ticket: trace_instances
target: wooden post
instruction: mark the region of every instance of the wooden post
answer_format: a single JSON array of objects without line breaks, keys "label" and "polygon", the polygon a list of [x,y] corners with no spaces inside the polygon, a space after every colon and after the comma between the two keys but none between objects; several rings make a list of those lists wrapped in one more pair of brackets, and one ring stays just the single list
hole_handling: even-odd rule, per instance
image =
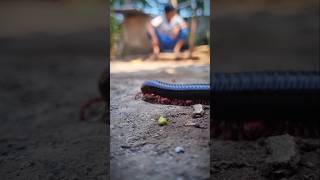
[{"label": "wooden post", "polygon": [[[190,29],[189,44],[188,42],[189,46],[189,57],[192,58],[192,54],[194,49],[194,41],[197,28],[197,22],[195,17],[196,7],[197,6],[192,6],[192,17],[191,22]],[[192,0],[191,0],[191,4],[193,3]]]}]

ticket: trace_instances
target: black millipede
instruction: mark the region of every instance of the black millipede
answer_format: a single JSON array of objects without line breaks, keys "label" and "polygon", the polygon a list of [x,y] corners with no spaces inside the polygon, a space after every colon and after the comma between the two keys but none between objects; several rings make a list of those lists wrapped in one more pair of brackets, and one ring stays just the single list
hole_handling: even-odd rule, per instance
[{"label": "black millipede", "polygon": [[[189,105],[204,102],[208,105],[211,101],[212,115],[216,125],[222,122],[232,122],[238,124],[246,121],[258,119],[270,124],[288,124],[288,122],[298,122],[299,126],[303,126],[307,121],[312,122],[310,126],[317,126],[312,128],[317,131],[319,123],[314,117],[319,116],[320,88],[320,75],[319,71],[264,71],[260,72],[223,73],[214,74],[210,80],[210,84],[174,84],[151,80],[145,81],[141,88],[142,94],[155,102],[159,103],[179,105]],[[303,130],[291,130],[294,131],[305,131]]]}]

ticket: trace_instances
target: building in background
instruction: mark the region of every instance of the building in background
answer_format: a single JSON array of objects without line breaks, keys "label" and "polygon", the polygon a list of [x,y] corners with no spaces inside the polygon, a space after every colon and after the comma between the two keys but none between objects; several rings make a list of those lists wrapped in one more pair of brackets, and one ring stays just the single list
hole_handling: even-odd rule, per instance
[{"label": "building in background", "polygon": [[[163,8],[167,1],[152,1],[148,0],[144,1],[134,0],[127,0],[122,3],[119,1],[112,1],[112,8],[111,15],[117,18],[120,23],[122,32],[118,42],[114,45],[116,54],[117,55],[121,55],[144,54],[152,52],[150,41],[147,36],[147,33],[145,27],[146,23],[153,17],[162,13]],[[203,0],[199,1],[193,0],[187,0],[183,1],[179,1],[180,3],[174,1],[173,4],[177,6],[178,13],[187,21],[190,28],[192,19],[196,22],[196,27],[192,41],[194,45],[209,44],[210,28],[210,0]]]}]

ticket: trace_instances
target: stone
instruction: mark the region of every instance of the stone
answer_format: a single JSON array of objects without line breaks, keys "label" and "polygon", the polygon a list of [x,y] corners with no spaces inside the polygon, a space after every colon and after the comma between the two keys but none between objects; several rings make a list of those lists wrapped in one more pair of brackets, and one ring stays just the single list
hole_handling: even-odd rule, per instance
[{"label": "stone", "polygon": [[175,151],[177,154],[184,153],[184,151],[183,147],[178,146],[178,147],[175,148]]},{"label": "stone", "polygon": [[283,164],[288,165],[286,164],[295,165],[299,162],[300,158],[298,152],[298,148],[293,137],[286,134],[287,135],[269,137],[266,141],[266,145],[267,149],[270,153],[270,155],[266,160],[267,163],[276,164],[280,165]]},{"label": "stone", "polygon": [[200,104],[197,104],[193,105],[193,110],[192,117],[195,118],[199,118],[203,116],[204,114],[203,106]]},{"label": "stone", "polygon": [[291,136],[286,134],[286,135],[277,136],[273,136],[266,139],[265,144],[266,148],[269,153],[265,161],[266,162],[263,168],[263,174],[267,176],[270,176],[274,178],[282,178],[290,176],[297,168],[297,164],[300,162],[300,158],[298,150],[298,147],[295,141],[294,137]]}]

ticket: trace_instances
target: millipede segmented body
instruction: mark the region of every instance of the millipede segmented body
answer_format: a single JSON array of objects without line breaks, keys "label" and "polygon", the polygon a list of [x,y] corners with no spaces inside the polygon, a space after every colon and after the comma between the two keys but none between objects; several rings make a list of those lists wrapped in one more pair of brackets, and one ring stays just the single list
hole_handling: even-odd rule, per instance
[{"label": "millipede segmented body", "polygon": [[[185,105],[189,105],[201,102],[209,103],[211,96],[213,109],[213,127],[212,131],[216,137],[223,135],[228,139],[233,138],[245,137],[245,139],[254,138],[264,135],[270,135],[276,132],[289,132],[295,134],[309,136],[313,137],[318,129],[320,123],[313,118],[318,115],[318,107],[320,99],[320,73],[317,71],[269,71],[267,72],[220,73],[213,75],[209,84],[171,84],[153,80],[144,82],[141,88],[142,92],[148,101],[166,104]],[[304,125],[308,129],[314,129],[311,131],[305,131]]]}]

